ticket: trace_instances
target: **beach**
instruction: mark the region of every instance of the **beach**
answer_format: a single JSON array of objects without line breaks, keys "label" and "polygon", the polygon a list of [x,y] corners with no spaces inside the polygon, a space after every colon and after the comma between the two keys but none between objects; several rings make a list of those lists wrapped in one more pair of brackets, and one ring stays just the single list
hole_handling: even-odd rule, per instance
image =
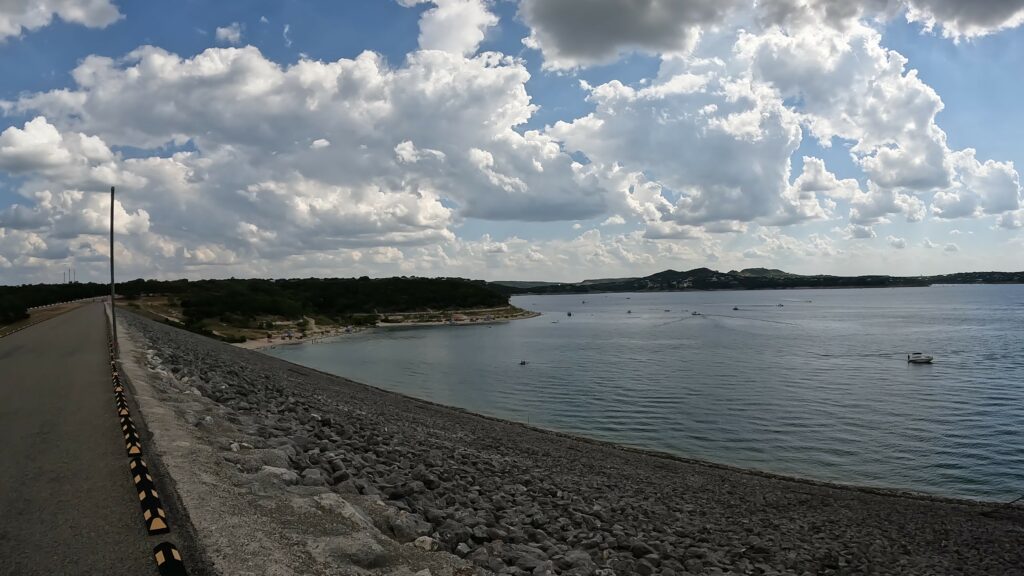
[{"label": "beach", "polygon": [[371,326],[328,327],[319,329],[305,336],[297,335],[287,336],[286,332],[276,331],[268,338],[249,339],[244,342],[234,343],[237,347],[253,350],[261,350],[292,345],[324,342],[351,335],[373,328],[407,328],[424,327],[490,325],[537,317],[540,313],[524,310],[505,317],[495,318],[482,314],[496,309],[462,311],[455,314],[451,320],[443,321],[418,320],[421,314],[392,315],[394,319],[389,322],[378,322]]},{"label": "beach", "polygon": [[[1003,508],[991,513],[994,504],[805,481],[678,458],[541,430],[390,393],[188,333],[129,314],[120,315],[128,345],[128,375],[143,397],[142,414],[156,439],[205,551],[217,567],[248,563],[262,573],[375,574],[593,574],[1023,574],[1024,555],[1021,508]],[[234,538],[261,543],[238,551],[230,544]]]}]

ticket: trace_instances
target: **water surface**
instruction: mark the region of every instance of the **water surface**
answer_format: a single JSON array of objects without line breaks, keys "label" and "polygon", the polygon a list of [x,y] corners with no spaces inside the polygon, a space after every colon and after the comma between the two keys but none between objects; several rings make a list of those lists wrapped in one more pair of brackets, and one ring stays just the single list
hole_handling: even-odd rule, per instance
[{"label": "water surface", "polygon": [[[282,347],[268,352],[278,357],[387,389],[482,413],[585,436],[727,464],[825,480],[980,498],[1012,498],[1024,491],[1024,285],[880,289],[699,292],[515,297],[515,305],[545,314],[537,318],[496,325],[374,330],[325,343]],[[907,365],[906,353],[919,350],[937,356],[934,365]]]}]

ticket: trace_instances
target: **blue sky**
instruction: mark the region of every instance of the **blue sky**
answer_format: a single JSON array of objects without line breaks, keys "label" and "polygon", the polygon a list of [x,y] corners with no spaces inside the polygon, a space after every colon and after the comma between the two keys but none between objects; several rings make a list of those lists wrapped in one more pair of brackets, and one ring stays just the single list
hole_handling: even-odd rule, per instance
[{"label": "blue sky", "polygon": [[1024,30],[1016,26],[1024,7],[1008,3],[1000,14],[963,15],[943,0],[920,0],[915,23],[902,10],[875,13],[870,2],[839,21],[810,0],[784,20],[740,0],[703,10],[706,0],[666,3],[674,18],[646,19],[632,0],[605,2],[606,13],[573,16],[587,1],[567,0],[560,12],[537,0],[112,2],[73,17],[54,4],[50,23],[34,21],[14,8],[0,8],[0,241],[0,274],[4,283],[48,279],[52,270],[79,264],[85,277],[102,277],[100,220],[108,184],[120,185],[126,275],[164,277],[438,274],[491,278],[574,279],[651,273],[666,268],[771,266],[802,272],[911,274],[1022,267],[1021,196],[1017,167],[1024,163],[1019,73],[1024,67]]}]

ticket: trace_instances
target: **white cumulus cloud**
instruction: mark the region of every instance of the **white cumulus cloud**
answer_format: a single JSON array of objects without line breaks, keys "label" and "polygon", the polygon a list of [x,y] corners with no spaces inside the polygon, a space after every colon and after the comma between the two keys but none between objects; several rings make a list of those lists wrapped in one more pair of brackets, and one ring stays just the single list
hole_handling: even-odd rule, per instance
[{"label": "white cumulus cloud", "polygon": [[462,55],[473,55],[485,37],[488,29],[498,24],[498,18],[490,12],[484,0],[398,0],[400,4],[409,7],[426,3],[434,5],[422,14],[420,21],[419,45],[421,49],[446,51]]},{"label": "white cumulus cloud", "polygon": [[31,31],[49,25],[55,17],[70,23],[80,24],[92,28],[103,28],[119,20],[122,16],[115,5],[109,0],[2,0],[0,4],[0,43],[10,37],[19,35],[24,31]]},{"label": "white cumulus cloud", "polygon": [[907,241],[903,238],[890,235],[886,239],[889,245],[894,248],[899,249],[905,249],[907,245]]},{"label": "white cumulus cloud", "polygon": [[218,42],[229,44],[237,44],[241,43],[242,37],[242,27],[238,22],[234,22],[224,27],[217,27],[215,33],[215,37]]}]

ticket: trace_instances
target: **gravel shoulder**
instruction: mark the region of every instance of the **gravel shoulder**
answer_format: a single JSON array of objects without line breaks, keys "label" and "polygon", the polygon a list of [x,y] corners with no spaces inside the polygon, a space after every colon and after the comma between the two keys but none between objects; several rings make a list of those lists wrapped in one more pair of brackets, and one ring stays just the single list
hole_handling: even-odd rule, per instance
[{"label": "gravel shoulder", "polygon": [[128,344],[123,347],[140,407],[199,539],[216,573],[229,574],[511,574],[623,575],[639,574],[1024,574],[1024,513],[1018,507],[983,516],[992,505],[809,482],[684,460],[544,431],[390,393],[191,334],[129,314],[119,315]]}]

